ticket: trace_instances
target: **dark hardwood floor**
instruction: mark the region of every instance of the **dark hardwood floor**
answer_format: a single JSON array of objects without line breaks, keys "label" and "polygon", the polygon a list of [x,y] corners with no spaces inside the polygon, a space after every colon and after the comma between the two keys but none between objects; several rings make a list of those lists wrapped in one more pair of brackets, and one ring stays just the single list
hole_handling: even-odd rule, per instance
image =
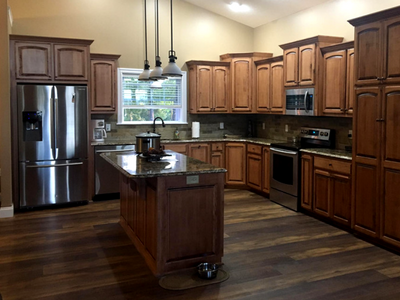
[{"label": "dark hardwood floor", "polygon": [[256,194],[243,190],[225,190],[225,240],[224,269],[230,271],[230,279],[222,283],[183,291],[168,291],[159,287],[157,278],[153,276],[119,225],[119,201],[112,201],[91,203],[85,206],[32,212],[17,214],[13,219],[0,219],[0,291],[4,300],[21,299],[173,299],[181,300],[192,299],[252,299],[341,300],[400,299],[400,256],[360,240],[348,233],[305,215],[288,210]]}]

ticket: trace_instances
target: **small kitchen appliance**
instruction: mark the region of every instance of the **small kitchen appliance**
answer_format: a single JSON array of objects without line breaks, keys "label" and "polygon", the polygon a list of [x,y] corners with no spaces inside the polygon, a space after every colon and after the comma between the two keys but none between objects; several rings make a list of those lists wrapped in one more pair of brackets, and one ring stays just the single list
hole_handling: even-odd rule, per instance
[{"label": "small kitchen appliance", "polygon": [[107,134],[105,128],[105,121],[101,119],[97,119],[99,120],[91,120],[92,124],[93,132],[92,137],[92,141],[95,142],[104,142],[104,138],[107,138]]},{"label": "small kitchen appliance", "polygon": [[300,159],[300,149],[309,148],[334,148],[335,144],[335,134],[334,130],[302,127],[300,133],[301,138],[299,142],[280,143],[272,143],[270,149],[270,200],[295,211],[298,211],[300,207],[300,188],[301,184]]},{"label": "small kitchen appliance", "polygon": [[314,116],[314,105],[315,101],[314,96],[314,88],[298,88],[294,89],[286,89],[286,109],[285,111],[286,115],[299,115]]}]

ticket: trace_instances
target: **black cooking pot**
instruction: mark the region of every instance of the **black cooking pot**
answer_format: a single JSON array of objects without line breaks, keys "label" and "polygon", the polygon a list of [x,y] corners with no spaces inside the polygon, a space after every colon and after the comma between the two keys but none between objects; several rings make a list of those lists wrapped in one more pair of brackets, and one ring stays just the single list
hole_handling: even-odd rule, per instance
[{"label": "black cooking pot", "polygon": [[160,147],[160,140],[161,136],[160,134],[147,132],[148,133],[143,133],[136,135],[136,144],[135,149],[137,153],[142,153],[151,149],[149,148],[153,148],[159,151]]}]

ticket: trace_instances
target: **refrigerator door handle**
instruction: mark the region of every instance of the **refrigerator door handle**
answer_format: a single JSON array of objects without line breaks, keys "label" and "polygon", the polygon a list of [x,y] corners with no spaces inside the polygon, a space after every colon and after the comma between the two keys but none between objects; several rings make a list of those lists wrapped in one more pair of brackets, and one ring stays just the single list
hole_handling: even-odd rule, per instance
[{"label": "refrigerator door handle", "polygon": [[50,100],[50,141],[52,158],[55,159],[55,139],[54,134],[55,136],[54,127],[54,117],[53,119],[54,113],[54,92],[54,87],[52,87],[49,102]]},{"label": "refrigerator door handle", "polygon": [[58,147],[57,143],[58,135],[57,137],[58,129],[58,91],[56,86],[54,86],[54,139],[55,155],[54,159],[57,159],[58,157]]},{"label": "refrigerator door handle", "polygon": [[79,165],[83,165],[83,162],[79,162],[75,163],[67,163],[63,164],[47,165],[27,165],[26,168],[40,168],[57,167],[74,166]]}]

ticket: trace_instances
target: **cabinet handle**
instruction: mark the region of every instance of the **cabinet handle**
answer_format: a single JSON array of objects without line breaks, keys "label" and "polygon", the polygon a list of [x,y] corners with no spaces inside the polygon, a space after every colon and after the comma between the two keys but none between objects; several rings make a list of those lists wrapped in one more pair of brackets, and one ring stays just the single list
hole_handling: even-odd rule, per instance
[{"label": "cabinet handle", "polygon": [[377,122],[384,122],[384,119],[380,118],[382,119],[376,119]]},{"label": "cabinet handle", "polygon": [[332,164],[330,162],[329,165],[330,166],[332,167]]}]

